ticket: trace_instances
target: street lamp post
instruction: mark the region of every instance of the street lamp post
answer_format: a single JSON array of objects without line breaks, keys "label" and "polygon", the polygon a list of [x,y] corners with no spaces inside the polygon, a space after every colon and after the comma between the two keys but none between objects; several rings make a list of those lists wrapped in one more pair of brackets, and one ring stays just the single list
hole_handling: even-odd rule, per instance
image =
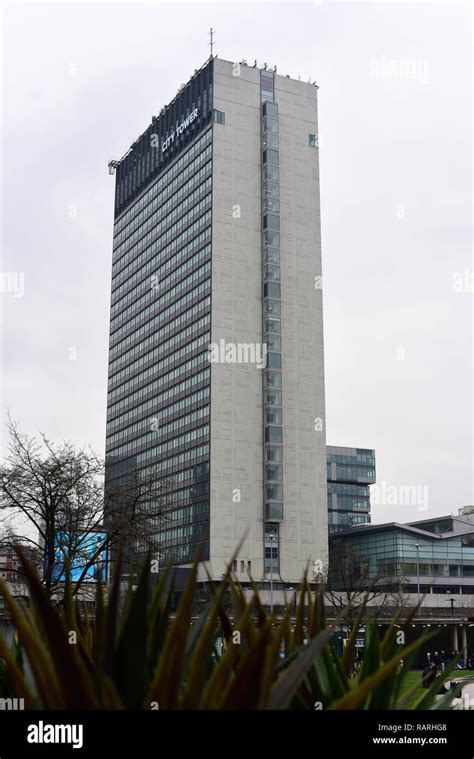
[{"label": "street lamp post", "polygon": [[419,553],[420,545],[421,544],[417,543],[413,546],[416,550],[417,554],[417,590],[418,606],[420,603],[420,574],[419,557]]}]

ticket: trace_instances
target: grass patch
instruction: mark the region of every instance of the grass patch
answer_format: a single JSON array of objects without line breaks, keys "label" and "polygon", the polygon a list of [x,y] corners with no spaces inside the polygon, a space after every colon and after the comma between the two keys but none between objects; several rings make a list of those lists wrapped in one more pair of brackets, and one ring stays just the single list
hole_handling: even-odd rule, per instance
[{"label": "grass patch", "polygon": [[[406,708],[409,709],[413,708],[420,699],[426,692],[426,690],[422,685],[422,671],[420,670],[410,672],[406,675],[404,693],[416,684],[419,684],[415,692],[408,702]],[[474,670],[457,670],[451,674],[451,679],[472,678],[474,679]],[[443,680],[442,676],[438,678],[441,686]]]}]

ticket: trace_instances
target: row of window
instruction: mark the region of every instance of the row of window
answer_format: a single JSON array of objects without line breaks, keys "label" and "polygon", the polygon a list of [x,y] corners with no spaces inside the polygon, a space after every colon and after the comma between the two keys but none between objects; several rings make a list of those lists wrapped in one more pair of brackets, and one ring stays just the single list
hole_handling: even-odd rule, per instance
[{"label": "row of window", "polygon": [[[184,398],[150,417],[146,417],[125,427],[121,427],[116,433],[109,429],[106,440],[109,451],[115,443],[133,435],[140,434],[144,431],[153,432],[157,439],[167,434],[174,429],[173,425],[175,422],[183,427],[189,424],[190,413],[186,413],[192,405],[200,404],[199,409],[204,408],[208,408],[209,388],[205,388],[185,398]],[[177,415],[177,417],[173,422],[167,423],[167,419]],[[197,413],[196,410],[191,413]]]},{"label": "row of window", "polygon": [[210,161],[191,179],[189,184],[182,187],[175,195],[170,198],[151,215],[132,233],[127,236],[120,246],[115,247],[113,253],[113,267],[115,272],[120,262],[125,258],[126,252],[135,241],[143,238],[147,231],[152,227],[157,233],[162,232],[173,223],[173,221],[194,205],[206,194],[210,191],[212,186],[211,171],[211,162]]},{"label": "row of window", "polygon": [[145,284],[148,286],[151,282],[151,277],[157,273],[159,280],[169,272],[173,270],[176,265],[192,256],[195,252],[204,248],[210,253],[211,249],[210,243],[211,239],[211,229],[210,227],[194,238],[187,245],[183,245],[179,250],[172,252],[165,248],[151,258],[147,258],[144,263],[140,258],[140,268],[137,270],[112,292],[112,302],[115,303],[129,288],[132,292],[137,284]]},{"label": "row of window", "polygon": [[182,156],[152,184],[149,189],[128,207],[127,211],[118,217],[114,225],[114,231],[119,232],[124,226],[128,224],[137,213],[139,213],[155,194],[159,193],[173,178],[180,175],[187,164],[193,161],[194,157],[198,155],[204,148],[212,142],[212,130],[208,129]]},{"label": "row of window", "polygon": [[337,495],[337,505],[335,508],[338,510],[343,510],[347,511],[356,510],[363,510],[370,511],[370,498],[368,497],[355,496],[343,495]]},{"label": "row of window", "polygon": [[133,404],[134,405],[143,398],[147,397],[151,394],[155,395],[158,390],[172,384],[176,384],[182,380],[183,376],[189,373],[195,374],[203,369],[204,365],[208,363],[208,359],[207,355],[203,353],[184,364],[174,369],[169,373],[158,378],[153,382],[129,395],[117,402],[113,408],[115,412],[119,412]]},{"label": "row of window", "polygon": [[210,388],[206,387],[166,407],[155,413],[154,417],[146,417],[135,423],[126,427],[120,428],[120,435],[125,437],[150,427],[153,422],[160,427],[165,424],[167,419],[176,416],[183,416],[191,406],[208,404],[210,393]]},{"label": "row of window", "polygon": [[[210,291],[210,279],[208,279],[176,301],[165,308],[153,318],[148,320],[143,324],[133,331],[127,334],[127,330],[131,328],[130,326],[131,322],[119,328],[116,332],[112,334],[110,339],[113,348],[122,341],[123,336],[131,337],[131,341],[139,339],[143,333],[149,333],[150,329],[155,329],[171,319],[175,319],[179,312],[187,309],[191,303]],[[132,321],[134,325],[139,323],[139,316]]]},{"label": "row of window", "polygon": [[163,371],[169,370],[170,367],[189,358],[194,352],[200,349],[206,349],[209,344],[210,336],[210,332],[208,332],[189,343],[176,350],[156,363],[150,366],[132,377],[126,379],[120,384],[109,390],[108,397],[110,402],[125,392],[128,392],[138,385],[142,385],[150,379]]},{"label": "row of window", "polygon": [[144,435],[140,435],[120,447],[114,448],[114,445],[124,439],[124,437],[121,431],[109,437],[107,444],[107,449],[110,454],[115,455],[128,455],[152,443],[157,445],[159,440],[166,437],[171,434],[175,435],[174,439],[167,442],[173,447],[177,447],[177,444],[173,445],[174,441],[187,426],[200,423],[209,417],[209,405],[206,405],[180,418],[164,424],[157,426],[157,430],[153,429],[153,420],[150,420],[146,426],[149,431]]},{"label": "row of window", "polygon": [[[164,552],[164,564],[170,564],[191,563],[195,559],[198,547],[195,543],[186,543],[184,544],[178,545]],[[209,559],[209,541],[199,542],[199,554],[200,560],[204,561]]]},{"label": "row of window", "polygon": [[[341,465],[337,465],[335,479],[355,480],[362,478],[375,478],[375,470],[367,466],[352,466],[352,467]],[[331,465],[328,463],[328,479],[333,479],[331,471]]]},{"label": "row of window", "polygon": [[[169,243],[162,245],[162,240],[157,240],[150,244],[147,249],[142,251],[140,257],[134,259],[121,270],[118,273],[112,272],[112,292],[115,293],[116,289],[123,284],[127,284],[131,280],[132,276],[144,270],[145,266],[151,267],[155,265],[157,260],[163,260],[174,257],[187,245],[204,233],[206,227],[210,227],[211,219],[211,212],[209,211],[191,224],[183,233],[172,239]],[[210,228],[208,232],[210,240]],[[158,259],[155,257],[159,255]]]},{"label": "row of window", "polygon": [[[240,574],[244,574],[246,571],[248,575],[250,575],[252,570],[251,561],[249,560],[240,560]],[[233,572],[237,574],[238,568],[238,560],[233,560]]]},{"label": "row of window", "polygon": [[[166,511],[164,515],[169,522],[179,518],[179,512],[184,505],[192,505],[198,496],[209,494],[210,486],[209,478],[177,490],[167,492],[165,498],[167,505]],[[153,503],[150,507],[153,508]]]},{"label": "row of window", "polygon": [[186,437],[187,439],[184,444],[189,444],[196,440],[196,445],[189,449],[173,456],[166,457],[163,455],[166,451],[172,449],[167,447],[159,451],[154,447],[137,456],[137,464],[145,463],[150,459],[160,458],[159,463],[160,470],[163,472],[168,468],[179,467],[190,464],[194,460],[200,457],[209,455],[209,444],[198,445],[199,439],[209,434],[209,426],[187,433]]},{"label": "row of window", "polygon": [[[184,312],[175,317],[173,321],[170,321],[138,343],[133,341],[133,334],[129,336],[116,345],[110,352],[110,362],[111,372],[115,371],[121,364],[130,360],[136,355],[147,350],[152,345],[155,343],[155,339],[161,340],[180,326],[185,325],[209,311],[210,302],[210,298],[207,297]],[[144,332],[149,332],[150,328],[154,326],[154,320],[152,320],[150,325],[149,323],[139,330],[140,334]],[[129,345],[134,342],[133,346]],[[116,355],[120,352],[120,356]]]},{"label": "row of window", "polygon": [[[167,389],[160,394],[146,402],[137,406],[126,413],[115,417],[110,417],[107,423],[107,428],[110,432],[117,427],[140,416],[145,414],[148,418],[158,406],[189,390],[203,382],[208,382],[210,377],[210,369],[208,368],[199,374]],[[115,405],[109,408],[109,416],[115,411]],[[189,398],[194,397],[190,394]],[[202,390],[208,390],[207,387]]]},{"label": "row of window", "polygon": [[328,520],[331,525],[346,527],[358,524],[366,524],[370,523],[368,513],[358,515],[347,512],[328,510]]},{"label": "row of window", "polygon": [[[204,531],[207,532],[208,526],[207,520],[198,522],[194,521],[192,523],[184,526],[161,530],[156,533],[156,538],[161,545],[166,546],[182,541],[188,542],[193,538],[196,543]],[[205,509],[206,503],[202,505]]]},{"label": "row of window", "polygon": [[[140,241],[153,238],[148,238],[147,230],[152,229],[154,238],[165,236],[165,231],[174,228],[180,228],[186,224],[189,218],[185,213],[190,209],[194,210],[205,196],[209,194],[212,186],[212,179],[209,175],[208,179],[204,180],[181,204],[172,206],[169,200],[170,207],[166,216],[162,214],[161,209],[151,216],[146,223],[135,232],[122,244],[121,257],[115,257],[113,267],[116,272],[120,263],[124,263],[131,258],[127,251],[133,250],[137,254],[140,242],[136,243],[131,249],[126,247],[138,240]],[[177,227],[173,227],[176,221]],[[118,255],[118,248],[116,252]]]},{"label": "row of window", "polygon": [[[174,509],[170,512],[166,512],[165,519],[173,523],[173,526],[177,526],[181,524],[186,524],[190,522],[196,522],[201,520],[209,515],[209,499],[203,501],[195,502],[180,508]],[[198,492],[193,493],[191,488],[190,493],[191,493],[190,498],[196,497]],[[202,493],[203,496],[206,493]]]},{"label": "row of window", "polygon": [[152,225],[151,230],[141,237],[113,266],[114,277],[122,271],[119,265],[124,266],[129,261],[145,254],[148,247],[155,242],[159,248],[164,246],[181,232],[183,228],[187,227],[206,211],[210,208],[211,202],[211,195],[208,188],[196,190],[196,195],[195,202],[174,209],[167,217],[157,224]]},{"label": "row of window", "polygon": [[[428,576],[437,577],[474,577],[474,564],[470,565],[436,564],[420,564],[419,571],[419,575],[424,577]],[[377,561],[377,572],[382,572],[387,574],[412,576],[413,575],[418,575],[418,570],[416,562],[397,562]]]},{"label": "row of window", "polygon": [[369,496],[370,490],[368,485],[349,484],[339,483],[328,483],[328,494],[346,495],[359,496]]},{"label": "row of window", "polygon": [[[191,468],[187,468],[167,476],[175,489],[182,487],[188,484],[192,485],[203,480],[209,482],[209,462],[204,462],[197,464],[195,462],[191,464]],[[144,477],[156,474],[157,469],[156,465],[142,469]]]},{"label": "row of window", "polygon": [[164,291],[176,281],[203,261],[210,258],[211,250],[211,246],[207,245],[197,251],[191,250],[191,255],[182,258],[183,262],[180,266],[179,261],[175,259],[166,261],[162,266],[155,268],[152,274],[138,282],[134,288],[130,290],[121,298],[116,300],[111,307],[111,317],[115,316],[117,312],[121,311],[128,303],[137,301],[142,291],[150,298],[155,296],[160,291]]},{"label": "row of window", "polygon": [[168,352],[172,352],[183,344],[189,342],[198,332],[210,325],[210,315],[208,314],[199,319],[178,333],[174,334],[172,338],[160,343],[156,332],[154,342],[159,344],[155,349],[142,354],[140,358],[124,367],[124,368],[113,375],[110,369],[109,387],[129,376],[148,364],[152,361],[156,361],[159,357]]},{"label": "row of window", "polygon": [[[433,594],[470,595],[474,595],[474,585],[463,586],[441,585],[426,585],[424,584],[419,586],[419,591],[421,595]],[[408,585],[402,585],[402,592],[407,593],[418,593],[418,584],[412,584]]]},{"label": "row of window", "polygon": [[152,314],[156,311],[161,311],[166,304],[171,301],[175,301],[181,293],[185,292],[190,288],[201,278],[209,274],[211,270],[211,262],[209,261],[202,265],[199,269],[192,271],[189,275],[159,297],[152,301],[146,308],[144,304],[150,300],[150,294],[148,293],[142,296],[130,306],[126,308],[123,312],[111,320],[111,333],[115,332],[120,326],[126,323],[129,327],[133,327],[138,321],[147,316]]},{"label": "row of window", "polygon": [[122,225],[120,231],[114,230],[114,246],[116,247],[147,218],[162,204],[173,198],[175,204],[180,201],[184,194],[193,189],[210,169],[210,164],[202,155],[206,155],[208,160],[212,154],[212,149],[209,145],[197,158],[190,162],[186,168],[186,173],[181,175],[176,176],[173,180],[160,191],[160,187],[155,186],[156,192],[144,209],[132,218],[128,224]]},{"label": "row of window", "polygon": [[375,458],[372,451],[358,451],[355,456],[342,454],[327,453],[327,463],[345,464],[351,466],[355,466],[363,464],[368,464],[375,467]]},{"label": "row of window", "polygon": [[123,446],[114,449],[107,452],[114,457],[119,458],[143,448],[147,443],[153,443],[151,447],[136,456],[137,466],[151,457],[166,458],[166,455],[175,449],[185,446],[190,446],[201,438],[206,437],[209,433],[209,424],[193,429],[170,440],[159,444],[154,444],[155,433],[152,433]]}]

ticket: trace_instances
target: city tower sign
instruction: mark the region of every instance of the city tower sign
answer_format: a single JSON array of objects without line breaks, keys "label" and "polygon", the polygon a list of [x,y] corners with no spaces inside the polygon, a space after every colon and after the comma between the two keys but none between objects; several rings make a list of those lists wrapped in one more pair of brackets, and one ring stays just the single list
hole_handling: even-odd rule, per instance
[{"label": "city tower sign", "polygon": [[178,124],[176,128],[167,138],[163,140],[161,147],[161,152],[164,153],[170,146],[174,144],[175,137],[181,135],[193,122],[197,118],[199,114],[199,109],[195,108],[187,117]]}]

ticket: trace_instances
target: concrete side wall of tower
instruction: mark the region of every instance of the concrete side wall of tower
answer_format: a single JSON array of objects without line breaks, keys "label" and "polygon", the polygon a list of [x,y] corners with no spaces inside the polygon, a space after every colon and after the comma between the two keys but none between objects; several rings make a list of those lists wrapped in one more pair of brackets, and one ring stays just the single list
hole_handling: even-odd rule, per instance
[{"label": "concrete side wall of tower", "polygon": [[[240,77],[233,77],[231,64],[216,59],[214,73],[214,108],[225,112],[225,125],[214,124],[213,147],[213,249],[212,272],[212,342],[262,343],[261,258],[260,111],[258,70],[242,67]],[[239,541],[246,534],[245,542],[239,552],[238,569],[240,577],[241,560],[245,562],[241,579],[248,579],[246,572],[250,560],[252,574],[258,581],[263,575],[263,475],[262,370],[251,364],[213,364],[211,370],[211,490],[210,551],[212,575],[217,579],[221,576]]]},{"label": "concrete side wall of tower", "polygon": [[[291,584],[300,580],[308,560],[327,561],[327,496],[322,301],[321,290],[314,287],[315,277],[321,274],[321,251],[318,150],[309,146],[309,133],[317,133],[316,88],[304,83],[275,76],[275,97],[280,113],[282,324],[284,480],[284,520],[280,527],[281,579]],[[225,124],[214,124],[213,157],[212,342],[262,343],[261,250],[261,203],[260,70],[240,66],[240,75],[236,77],[233,63],[215,59],[214,108],[225,113]],[[257,581],[263,578],[263,474],[262,370],[251,364],[212,364],[211,375],[211,474],[210,573],[219,580],[239,540],[246,534],[245,541],[238,555],[238,576],[245,580],[249,560],[252,574]],[[239,573],[244,560],[244,573]]]},{"label": "concrete side wall of tower", "polygon": [[293,582],[300,580],[308,559],[321,561],[327,565],[327,509],[326,436],[322,291],[315,278],[321,276],[321,241],[319,175],[319,150],[309,145],[309,134],[318,134],[317,119],[317,89],[312,85],[276,75],[275,80],[275,100],[278,104],[280,124],[280,186],[282,297],[284,488],[284,521],[281,527],[281,572],[283,579]]}]

